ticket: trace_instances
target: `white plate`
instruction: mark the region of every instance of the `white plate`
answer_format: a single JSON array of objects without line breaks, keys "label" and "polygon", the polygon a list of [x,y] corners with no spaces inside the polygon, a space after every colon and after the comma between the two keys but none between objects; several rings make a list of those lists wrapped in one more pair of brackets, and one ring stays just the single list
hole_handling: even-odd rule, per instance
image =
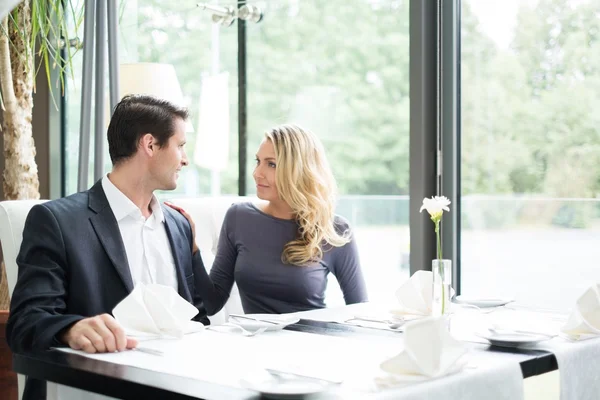
[{"label": "white plate", "polygon": [[491,345],[505,347],[517,347],[525,345],[532,344],[551,339],[552,336],[539,333],[511,332],[488,332],[486,333],[477,333],[476,335],[489,341]]},{"label": "white plate", "polygon": [[331,385],[315,380],[303,380],[299,379],[283,380],[274,378],[266,380],[257,380],[241,379],[240,384],[245,388],[259,392],[264,398],[281,399],[300,399],[323,392],[331,388]]},{"label": "white plate", "polygon": [[459,304],[463,304],[472,305],[480,308],[484,308],[497,307],[505,305],[513,301],[513,299],[503,298],[471,298],[463,295],[455,296],[454,302]]},{"label": "white plate", "polygon": [[[238,325],[249,331],[254,331],[261,328],[266,328],[266,331],[276,331],[281,330],[287,326],[299,322],[300,318],[294,316],[271,314],[245,314],[242,316],[237,317],[230,314],[228,322]],[[255,319],[256,320],[247,319],[249,318]]]}]

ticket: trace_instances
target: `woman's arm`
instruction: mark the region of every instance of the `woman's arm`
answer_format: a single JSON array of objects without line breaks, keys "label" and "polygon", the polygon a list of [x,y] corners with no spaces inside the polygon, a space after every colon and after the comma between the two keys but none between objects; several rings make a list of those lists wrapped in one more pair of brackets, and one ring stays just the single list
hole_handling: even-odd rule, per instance
[{"label": "woman's arm", "polygon": [[332,272],[336,277],[343,293],[346,305],[368,301],[366,286],[361,267],[355,238],[353,234],[349,243],[339,248],[333,249],[336,253],[332,265]]},{"label": "woman's arm", "polygon": [[234,269],[237,256],[237,250],[232,240],[235,215],[235,206],[233,206],[227,211],[221,228],[217,250],[217,254],[214,261],[209,275],[204,266],[200,251],[195,243],[195,226],[193,220],[190,215],[181,208],[170,203],[164,203],[180,212],[187,218],[191,225],[194,237],[193,253],[192,258],[192,266],[194,273],[194,284],[196,292],[203,300],[203,303],[208,315],[213,315],[220,311],[226,303],[229,297],[234,281]]}]

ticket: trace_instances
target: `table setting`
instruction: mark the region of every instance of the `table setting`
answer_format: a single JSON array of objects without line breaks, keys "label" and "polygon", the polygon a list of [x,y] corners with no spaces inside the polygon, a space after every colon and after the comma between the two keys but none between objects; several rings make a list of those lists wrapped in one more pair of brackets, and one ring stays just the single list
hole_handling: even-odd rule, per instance
[{"label": "table setting", "polygon": [[[424,274],[419,273],[412,283],[402,283],[401,295],[408,289],[419,294],[418,301],[386,305],[367,303],[284,315],[256,314],[231,315],[228,321],[252,332],[261,330],[257,335],[247,336],[226,325],[190,330],[187,326],[194,313],[185,311],[172,292],[146,287],[134,292],[115,308],[115,315],[128,332],[138,333],[141,342],[138,349],[119,353],[91,355],[63,348],[59,349],[99,360],[216,383],[228,387],[246,389],[274,397],[278,395],[301,396],[318,393],[327,398],[383,398],[416,399],[425,392],[439,393],[439,398],[477,399],[484,392],[489,399],[519,399],[523,392],[523,378],[519,364],[507,354],[490,351],[494,346],[477,334],[489,328],[502,332],[522,332],[552,335],[550,339],[519,347],[528,349],[549,350],[557,355],[562,376],[563,369],[577,371],[581,363],[576,360],[574,366],[567,364],[574,353],[572,345],[590,345],[582,352],[594,355],[599,345],[591,337],[597,333],[598,288],[594,287],[586,291],[570,315],[545,313],[518,307],[513,304],[480,309],[452,303],[445,316],[415,315],[415,303],[429,308],[429,303],[416,288],[423,288]],[[340,337],[288,330],[289,326],[297,326],[304,321],[327,321],[344,325],[348,319],[378,315],[399,316],[398,309],[406,310],[411,303],[413,314],[401,314],[414,318],[403,323],[400,332],[381,336],[374,333],[385,329],[362,329],[360,334]],[[580,397],[582,385],[577,378],[570,378],[570,383],[561,384],[561,390],[570,390],[561,399],[592,399],[586,392]],[[479,345],[474,344],[463,334],[466,330]],[[595,364],[593,359],[586,359],[583,365]],[[585,387],[595,388],[594,384],[585,381]],[[145,301],[146,296],[157,301]]]},{"label": "table setting", "polygon": [[[434,317],[433,275],[431,271],[419,271],[399,286],[395,293],[397,302],[393,304],[362,303],[342,307],[279,315],[271,314],[231,314],[225,324],[206,327],[191,320],[198,311],[170,288],[153,285],[139,285],[112,312],[127,333],[141,340],[136,350],[107,354],[89,354],[65,348],[59,350],[113,363],[132,366],[258,392],[267,397],[319,395],[329,398],[382,398],[417,399],[425,391],[438,390],[440,398],[487,399],[520,399],[523,394],[523,379],[519,363],[487,350],[496,347],[550,351],[556,355],[561,373],[561,400],[590,399],[600,391],[600,381],[592,374],[581,374],[582,366],[600,367],[600,346],[597,340],[600,332],[600,289],[596,284],[584,292],[569,315],[532,310],[501,299],[481,299],[467,298],[448,304],[443,315]],[[327,336],[287,330],[289,326],[300,324],[302,319],[366,328],[360,335],[343,337]],[[371,336],[370,331],[394,331],[388,336]]]},{"label": "table setting", "polygon": [[[198,312],[173,290],[159,285],[140,285],[112,311],[127,333],[140,339],[138,349],[108,354],[89,354],[65,348],[59,350],[99,360],[181,376],[205,380],[227,386],[253,390],[268,396],[283,395],[297,396],[319,393],[328,397],[345,397],[359,395],[376,398],[396,391],[398,396],[405,386],[444,377],[464,370],[468,362],[468,350],[449,335],[445,318],[429,318],[425,316],[403,324],[404,338],[395,335],[387,338],[325,336],[286,330],[287,326],[298,323],[300,317],[296,314],[282,315],[260,314],[231,315],[227,324],[212,327],[196,326],[191,319]],[[352,315],[368,312],[369,304],[348,306]],[[251,336],[243,335],[234,328],[239,325],[243,330],[259,333]],[[518,364],[514,364],[513,369],[518,372]]]},{"label": "table setting", "polygon": [[142,341],[136,350],[107,354],[89,354],[64,348],[58,350],[96,359],[248,390],[272,398],[293,398],[318,395],[324,398],[422,399],[424,395],[441,399],[459,399],[518,400],[524,398],[522,361],[554,353],[560,370],[561,400],[596,400],[600,391],[600,310],[600,284],[592,285],[582,293],[569,314],[530,308],[517,303],[510,297],[481,297],[456,296],[451,284],[451,262],[442,258],[439,234],[441,218],[449,203],[444,197],[425,200],[421,211],[427,210],[435,226],[439,251],[430,271],[418,271],[396,288],[394,304],[364,303],[286,314],[230,314],[226,323],[207,327],[191,320],[199,311],[183,299],[173,289],[156,285],[138,285],[112,312],[127,333]]}]

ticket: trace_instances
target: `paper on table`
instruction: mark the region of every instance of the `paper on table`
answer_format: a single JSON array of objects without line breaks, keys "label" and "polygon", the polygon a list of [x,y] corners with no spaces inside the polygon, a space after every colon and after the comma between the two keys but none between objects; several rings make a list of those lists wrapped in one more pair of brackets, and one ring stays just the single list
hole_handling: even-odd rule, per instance
[{"label": "paper on table", "polygon": [[130,336],[152,337],[169,336],[180,338],[185,334],[203,329],[203,325],[190,320],[198,313],[198,309],[181,297],[172,287],[156,284],[138,284],[130,294],[118,304],[113,310],[114,317]]},{"label": "paper on table", "polygon": [[570,315],[566,324],[561,328],[561,332],[567,335],[571,340],[581,340],[600,335],[600,284],[595,284],[587,289],[578,299],[574,309]]},{"label": "paper on table", "polygon": [[442,376],[460,369],[464,366],[464,360],[460,360],[467,352],[463,344],[451,337],[444,318],[428,318],[405,324],[404,343],[404,350],[396,356],[383,362],[380,367],[388,373],[396,375],[419,375],[427,377],[435,377]]}]

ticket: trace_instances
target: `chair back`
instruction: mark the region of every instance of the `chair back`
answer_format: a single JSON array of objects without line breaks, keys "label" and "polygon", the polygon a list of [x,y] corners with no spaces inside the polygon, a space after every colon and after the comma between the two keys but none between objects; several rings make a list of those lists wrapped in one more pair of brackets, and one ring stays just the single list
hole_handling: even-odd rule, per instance
[{"label": "chair back", "polygon": [[43,203],[48,200],[15,200],[11,201],[4,201],[0,202],[0,242],[2,246],[4,261],[6,268],[7,280],[9,291],[9,297],[11,297],[16,283],[18,271],[16,259],[19,252],[22,240],[22,234],[26,218],[30,210],[34,205]]},{"label": "chair back", "polygon": [[[16,259],[20,249],[25,221],[30,210],[34,205],[43,203],[48,200],[15,200],[0,202],[0,239],[6,272],[9,295],[11,298],[18,276],[18,269]],[[25,376],[18,374],[18,384],[19,400],[22,398],[25,382]]]}]

